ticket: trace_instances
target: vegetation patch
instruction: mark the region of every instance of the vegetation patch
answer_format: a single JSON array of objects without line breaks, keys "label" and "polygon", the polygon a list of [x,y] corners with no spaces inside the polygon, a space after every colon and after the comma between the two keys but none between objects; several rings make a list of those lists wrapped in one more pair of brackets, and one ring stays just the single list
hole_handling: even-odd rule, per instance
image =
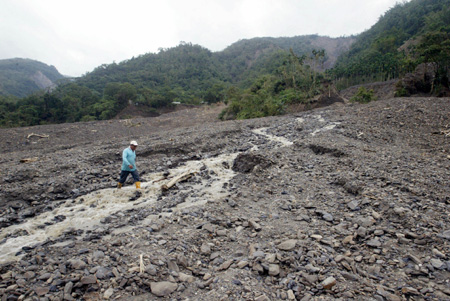
[{"label": "vegetation patch", "polygon": [[374,90],[372,89],[368,90],[364,87],[360,87],[357,92],[351,99],[351,101],[355,102],[364,103],[368,103],[374,100],[376,100],[376,98],[374,95]]}]

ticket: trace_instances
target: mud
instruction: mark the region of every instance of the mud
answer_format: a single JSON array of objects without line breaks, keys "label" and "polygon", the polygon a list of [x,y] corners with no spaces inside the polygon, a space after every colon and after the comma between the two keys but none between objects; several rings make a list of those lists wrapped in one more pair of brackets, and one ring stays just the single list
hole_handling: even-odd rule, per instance
[{"label": "mud", "polygon": [[[221,107],[191,108],[156,117],[0,130],[1,240],[0,293],[3,300],[148,300],[160,298],[170,300],[320,300],[325,299],[388,300],[427,299],[444,300],[450,298],[450,173],[450,99],[417,97],[379,100],[365,105],[336,103],[326,107],[282,116],[240,121],[219,122],[216,117]],[[121,191],[115,188],[121,162],[120,153],[130,140],[138,140],[137,162],[143,181],[141,190],[136,191],[130,180]],[[160,186],[188,171],[192,176],[165,191]]]}]

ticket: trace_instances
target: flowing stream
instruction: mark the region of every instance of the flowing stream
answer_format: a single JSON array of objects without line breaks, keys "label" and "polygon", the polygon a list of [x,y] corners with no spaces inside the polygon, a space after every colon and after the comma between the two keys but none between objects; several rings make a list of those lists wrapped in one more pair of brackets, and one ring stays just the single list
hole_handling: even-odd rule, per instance
[{"label": "flowing stream", "polygon": [[[183,165],[168,171],[172,177],[162,181],[162,173],[153,173],[145,176],[147,182],[143,182],[140,190],[142,194],[138,201],[132,203],[130,199],[135,195],[136,189],[132,186],[126,186],[121,189],[112,188],[102,189],[74,199],[68,199],[56,209],[41,214],[35,217],[28,219],[23,223],[3,228],[0,234],[0,263],[4,263],[18,260],[24,255],[21,251],[23,247],[36,245],[60,237],[65,231],[72,230],[94,230],[102,226],[101,220],[118,212],[123,212],[129,209],[152,206],[156,201],[161,191],[161,186],[168,183],[172,178],[185,173],[198,173],[206,166],[209,171],[210,178],[189,184],[196,196],[188,196],[183,203],[177,205],[172,211],[180,210],[193,206],[201,206],[212,200],[221,199],[227,195],[226,184],[236,175],[230,167],[239,153],[234,153],[198,160],[188,161]],[[268,127],[252,130],[256,135],[261,135],[283,147],[290,147],[293,143],[283,137],[274,136],[267,133]]]},{"label": "flowing stream", "polygon": [[[324,126],[320,128],[315,130],[309,135],[314,136],[317,134],[321,132],[328,131],[333,129],[338,125],[342,123],[338,122],[331,122],[331,123]],[[327,121],[320,115],[315,115],[311,117],[314,117],[318,122],[322,123],[324,123]],[[297,118],[296,120],[298,124],[301,124],[305,122],[304,118]]]}]

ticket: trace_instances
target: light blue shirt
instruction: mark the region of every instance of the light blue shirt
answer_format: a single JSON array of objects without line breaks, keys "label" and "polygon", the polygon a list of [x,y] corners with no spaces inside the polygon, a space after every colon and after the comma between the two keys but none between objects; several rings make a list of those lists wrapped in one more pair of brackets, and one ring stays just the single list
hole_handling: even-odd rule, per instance
[{"label": "light blue shirt", "polygon": [[[136,155],[134,151],[129,147],[125,149],[124,150],[122,156],[123,161],[122,168],[123,171],[135,171],[136,169],[136,165],[135,161],[136,159]],[[130,170],[129,165],[133,165],[133,168],[131,169]]]}]

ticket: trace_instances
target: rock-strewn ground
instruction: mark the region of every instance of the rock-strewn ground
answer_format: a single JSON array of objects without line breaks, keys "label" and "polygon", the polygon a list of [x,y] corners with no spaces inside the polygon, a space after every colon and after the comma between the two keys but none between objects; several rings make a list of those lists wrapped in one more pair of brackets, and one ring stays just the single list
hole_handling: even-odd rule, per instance
[{"label": "rock-strewn ground", "polygon": [[[154,118],[58,125],[1,130],[0,195],[2,203],[0,245],[0,294],[3,300],[89,300],[106,299],[149,300],[163,298],[170,300],[318,300],[337,298],[361,300],[446,300],[450,299],[450,100],[446,98],[401,98],[381,100],[366,105],[338,104],[312,111],[252,120],[220,122],[214,119],[220,107],[192,109]],[[139,140],[138,164],[143,180],[142,190],[136,191],[130,184],[120,191],[113,188],[119,172],[121,151],[131,139]],[[165,191],[160,187],[182,174],[188,178]]]}]

